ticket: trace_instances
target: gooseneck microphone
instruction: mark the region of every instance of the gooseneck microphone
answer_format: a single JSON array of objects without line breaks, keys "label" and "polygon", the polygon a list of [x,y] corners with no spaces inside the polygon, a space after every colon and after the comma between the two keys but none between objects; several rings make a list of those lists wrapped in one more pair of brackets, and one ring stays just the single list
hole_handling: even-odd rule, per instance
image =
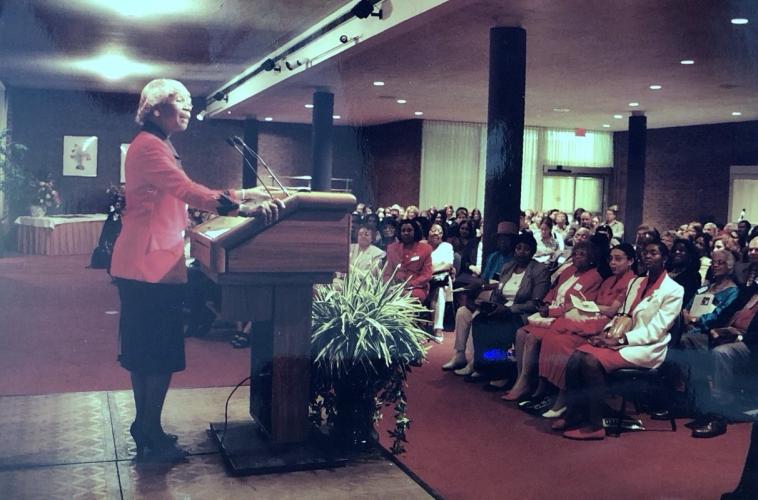
[{"label": "gooseneck microphone", "polygon": [[248,145],[238,136],[232,136],[226,140],[227,142],[231,141],[233,143],[240,146],[245,149],[248,153],[252,154],[262,164],[269,174],[274,181],[284,193],[285,195],[289,196],[289,192],[280,181],[263,159],[257,152]]},{"label": "gooseneck microphone", "polygon": [[251,163],[248,159],[244,152],[237,144],[233,137],[226,138],[226,143],[233,147],[242,157],[245,165],[253,172],[271,198],[274,199],[274,196],[258,173],[255,167]]}]

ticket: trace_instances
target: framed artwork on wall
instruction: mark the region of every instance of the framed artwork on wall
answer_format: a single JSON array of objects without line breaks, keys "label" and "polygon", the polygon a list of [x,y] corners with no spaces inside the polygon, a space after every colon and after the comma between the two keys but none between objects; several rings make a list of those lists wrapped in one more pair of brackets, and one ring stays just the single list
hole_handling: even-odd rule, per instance
[{"label": "framed artwork on wall", "polygon": [[120,146],[120,182],[123,183],[125,182],[125,160],[128,149],[130,145],[129,143],[121,143]]},{"label": "framed artwork on wall", "polygon": [[63,176],[74,176],[97,177],[97,146],[98,138],[95,136],[64,136],[63,147]]}]

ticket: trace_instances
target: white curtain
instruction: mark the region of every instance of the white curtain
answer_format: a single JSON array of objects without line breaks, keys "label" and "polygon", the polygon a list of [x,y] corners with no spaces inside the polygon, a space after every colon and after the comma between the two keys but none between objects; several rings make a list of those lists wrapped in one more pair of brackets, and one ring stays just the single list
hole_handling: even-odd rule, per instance
[{"label": "white curtain", "polygon": [[553,166],[557,165],[581,167],[611,167],[613,162],[613,137],[611,132],[598,132],[586,131],[585,136],[577,136],[574,130],[556,129],[544,129],[544,163]]},{"label": "white curtain", "polygon": [[[572,212],[576,203],[599,208],[602,204],[602,182],[568,180],[561,182],[550,177],[543,178],[543,165],[558,165],[580,167],[610,167],[613,162],[613,133],[587,131],[584,137],[577,137],[574,130],[525,127],[524,133],[521,196],[521,208],[543,209],[556,207]],[[424,121],[422,136],[421,180],[419,205],[423,210],[433,205],[439,207],[448,203],[458,206],[483,209],[486,171],[486,124],[436,121]]]},{"label": "white curtain", "polygon": [[482,124],[438,121],[424,121],[422,133],[421,174],[419,207],[423,210],[432,206],[440,207],[449,204],[471,208],[481,208],[483,204],[484,188],[485,159],[482,135],[486,141],[486,130]]}]

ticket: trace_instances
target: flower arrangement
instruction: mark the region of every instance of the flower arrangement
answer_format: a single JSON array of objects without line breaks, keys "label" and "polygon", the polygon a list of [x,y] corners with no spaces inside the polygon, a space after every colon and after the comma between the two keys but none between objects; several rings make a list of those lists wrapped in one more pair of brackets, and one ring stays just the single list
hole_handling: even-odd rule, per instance
[{"label": "flower arrangement", "polygon": [[32,200],[32,205],[37,205],[44,208],[45,210],[56,209],[60,208],[61,200],[59,193],[55,188],[53,180],[48,178],[47,180],[41,180],[36,182],[36,193]]},{"label": "flower arrangement", "polygon": [[115,219],[120,216],[126,205],[124,184],[117,185],[111,184],[106,191],[109,198],[109,214],[113,214]]}]

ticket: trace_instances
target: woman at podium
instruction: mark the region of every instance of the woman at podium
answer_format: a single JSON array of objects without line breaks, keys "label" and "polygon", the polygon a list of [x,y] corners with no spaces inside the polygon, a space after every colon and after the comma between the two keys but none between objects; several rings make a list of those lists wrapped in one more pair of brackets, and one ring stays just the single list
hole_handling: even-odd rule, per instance
[{"label": "woman at podium", "polygon": [[187,225],[187,205],[225,215],[232,213],[244,216],[262,217],[269,223],[278,217],[278,211],[283,205],[256,189],[225,191],[213,190],[192,181],[183,171],[180,158],[170,141],[170,135],[187,130],[192,110],[191,97],[185,86],[176,80],[158,79],[147,84],[141,94],[135,121],[142,127],[132,142],[125,159],[126,195],[126,208],[123,214],[123,228],[113,250],[111,274],[116,279],[121,305],[118,358],[121,365],[130,372],[135,402],[136,416],[130,430],[135,442],[139,459],[166,461],[181,459],[186,453],[176,445],[176,436],[165,433],[161,425],[161,413],[172,374],[185,368],[184,339],[182,329],[182,306],[183,286],[187,280],[184,256],[184,231]]}]

